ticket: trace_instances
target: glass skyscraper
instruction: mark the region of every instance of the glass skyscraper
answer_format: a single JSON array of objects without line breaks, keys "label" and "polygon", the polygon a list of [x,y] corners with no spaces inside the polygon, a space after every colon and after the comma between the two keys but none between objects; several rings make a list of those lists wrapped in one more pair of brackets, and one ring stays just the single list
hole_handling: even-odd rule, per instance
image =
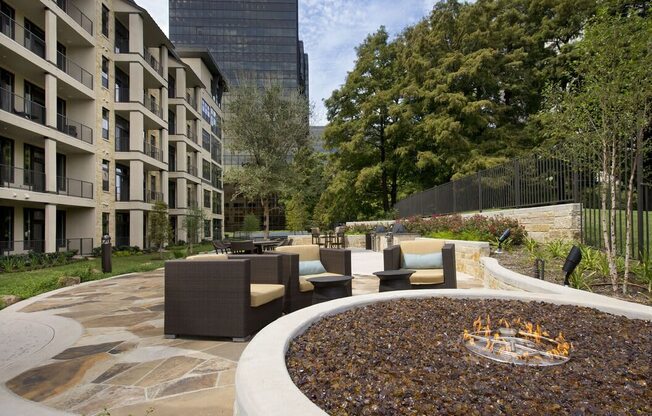
[{"label": "glass skyscraper", "polygon": [[[176,46],[201,47],[209,49],[226,77],[231,88],[242,82],[254,82],[263,87],[272,84],[280,84],[284,89],[298,91],[308,97],[308,55],[304,53],[303,42],[298,39],[298,0],[169,0],[170,39]],[[225,231],[235,231],[240,229],[246,214],[254,213],[262,220],[262,209],[257,201],[249,201],[242,198],[232,199],[233,187],[225,183]],[[283,229],[285,224],[284,212],[277,199],[273,198],[270,219],[270,229]],[[234,154],[228,149],[228,136],[224,138],[225,144],[223,159],[225,167],[243,165],[248,159],[247,155]],[[227,118],[228,114],[228,92],[225,96]]]},{"label": "glass skyscraper", "polygon": [[212,52],[231,85],[236,85],[244,80],[258,82],[261,87],[271,82],[280,83],[285,89],[297,89],[307,95],[308,91],[308,58],[303,49],[303,45],[298,36],[298,0],[169,0],[170,30],[170,37],[175,45],[206,47]]}]

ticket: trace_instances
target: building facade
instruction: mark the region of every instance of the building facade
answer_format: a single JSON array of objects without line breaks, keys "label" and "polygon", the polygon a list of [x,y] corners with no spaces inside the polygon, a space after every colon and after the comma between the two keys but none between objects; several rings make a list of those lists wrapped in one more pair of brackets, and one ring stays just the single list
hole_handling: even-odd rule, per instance
[{"label": "building facade", "polygon": [[206,220],[200,238],[221,238],[223,215],[221,117],[221,94],[226,84],[208,51],[177,50],[146,11],[130,0],[0,0],[0,254],[74,249],[86,254],[100,244],[101,235],[110,234],[115,245],[147,247],[148,218],[156,200],[169,204],[174,240],[187,240],[182,220],[193,206],[203,208]]},{"label": "building facade", "polygon": [[[197,0],[169,0],[170,16],[170,38],[176,46],[206,47],[212,52],[231,85],[237,85],[243,82],[252,82],[263,88],[271,84],[278,84],[288,91],[298,91],[308,97],[308,56],[304,51],[303,42],[299,40],[298,27],[298,0],[223,0],[219,1]],[[262,207],[258,201],[249,201],[243,198],[233,198],[233,187],[226,185],[226,231],[236,231],[241,229],[245,214],[255,214],[263,224]],[[270,229],[284,229],[285,217],[282,206],[275,197],[271,201]],[[241,165],[247,161],[247,155],[234,153],[228,150],[228,136],[224,153],[225,168]]]}]

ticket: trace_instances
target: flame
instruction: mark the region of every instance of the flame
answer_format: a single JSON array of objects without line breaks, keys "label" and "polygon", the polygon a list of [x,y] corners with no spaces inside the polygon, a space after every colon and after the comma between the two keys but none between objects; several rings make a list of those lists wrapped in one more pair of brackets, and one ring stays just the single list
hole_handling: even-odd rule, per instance
[{"label": "flame", "polygon": [[[572,344],[565,340],[561,331],[553,340],[549,333],[538,323],[534,323],[517,318],[510,320],[502,318],[497,320],[499,328],[513,329],[519,335],[541,345],[545,338],[545,345],[552,344],[546,351],[551,354],[564,357],[568,356],[572,348]],[[473,322],[473,333],[483,336],[486,340],[484,348],[492,352],[503,353],[511,353],[513,352],[509,343],[504,344],[504,335],[497,331],[493,331],[491,327],[491,318],[487,314],[485,320],[481,315]],[[517,357],[524,360],[537,359],[543,359],[539,355],[527,352],[524,352]],[[474,346],[476,340],[466,328],[463,335],[464,341]]]}]

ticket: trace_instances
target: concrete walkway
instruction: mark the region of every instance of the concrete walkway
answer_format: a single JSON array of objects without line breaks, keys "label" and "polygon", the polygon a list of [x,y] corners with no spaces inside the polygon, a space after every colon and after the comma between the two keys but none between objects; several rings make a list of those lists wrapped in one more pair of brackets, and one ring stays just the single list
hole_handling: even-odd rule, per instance
[{"label": "concrete walkway", "polygon": [[[127,415],[144,415],[152,407],[156,416],[185,414],[200,415],[231,415],[234,396],[234,382],[235,368],[241,353],[247,344],[213,339],[164,339],[163,334],[163,269],[152,272],[128,275],[85,284],[44,294],[11,306],[0,313],[0,415],[51,415],[78,414],[93,415],[108,410],[112,416]],[[382,269],[382,253],[360,250],[352,252],[352,264],[354,277],[353,295],[378,292],[378,279],[371,274]],[[468,276],[458,274],[458,286],[463,287],[480,287],[482,283]]]}]

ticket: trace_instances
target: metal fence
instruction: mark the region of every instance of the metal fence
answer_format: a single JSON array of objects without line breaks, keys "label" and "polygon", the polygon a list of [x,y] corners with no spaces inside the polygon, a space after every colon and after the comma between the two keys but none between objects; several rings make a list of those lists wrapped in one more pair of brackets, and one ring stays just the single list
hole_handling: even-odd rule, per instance
[{"label": "metal fence", "polygon": [[[410,196],[398,202],[395,207],[400,217],[442,215],[466,212],[481,212],[489,210],[534,207],[576,202],[582,204],[582,241],[596,247],[604,246],[601,203],[600,194],[601,182],[605,176],[594,169],[580,167],[588,165],[560,158],[539,156],[535,155],[514,160],[460,179],[449,182]],[[644,182],[643,163],[640,163],[636,189],[633,196],[633,231],[630,239],[632,255],[636,257],[652,255],[650,244],[652,233],[652,185]],[[624,254],[626,231],[625,223],[627,174],[631,171],[629,166],[623,166],[623,175],[614,181],[617,187],[615,206],[608,202],[606,208],[607,215],[615,214],[616,219],[616,245],[619,253]]]}]

